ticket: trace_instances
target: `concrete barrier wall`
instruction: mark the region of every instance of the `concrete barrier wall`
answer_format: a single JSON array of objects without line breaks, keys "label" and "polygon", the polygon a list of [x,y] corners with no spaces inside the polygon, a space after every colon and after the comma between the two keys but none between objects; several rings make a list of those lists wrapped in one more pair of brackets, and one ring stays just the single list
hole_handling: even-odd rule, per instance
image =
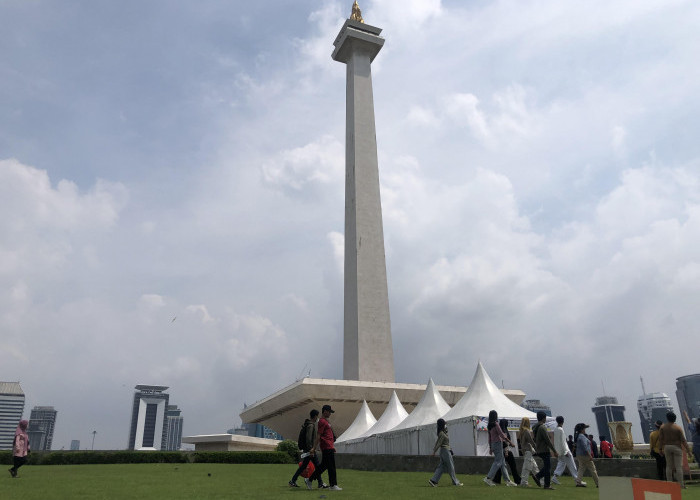
[{"label": "concrete barrier wall", "polygon": [[[338,468],[383,472],[403,471],[432,473],[439,463],[439,457],[421,456],[375,455],[346,454],[336,454],[336,463]],[[631,477],[649,479],[656,479],[656,466],[654,460],[614,458],[610,459],[594,459],[599,476]],[[456,474],[486,474],[493,461],[493,457],[472,457],[454,456]],[[522,458],[517,457],[518,470],[522,470]],[[556,464],[556,459],[552,459],[552,472]],[[542,467],[541,459],[536,458],[538,465]]]}]

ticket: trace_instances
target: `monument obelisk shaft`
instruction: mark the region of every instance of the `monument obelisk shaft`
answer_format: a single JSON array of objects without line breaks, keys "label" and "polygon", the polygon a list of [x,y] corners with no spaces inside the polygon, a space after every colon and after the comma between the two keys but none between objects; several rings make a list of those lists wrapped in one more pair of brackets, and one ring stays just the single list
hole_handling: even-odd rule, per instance
[{"label": "monument obelisk shaft", "polygon": [[345,260],[344,281],[344,354],[343,377],[347,380],[394,382],[394,369],[380,194],[375,123],[371,74],[371,63],[383,45],[384,39],[378,36],[382,29],[348,18],[334,42],[333,60],[347,64],[346,126]]}]

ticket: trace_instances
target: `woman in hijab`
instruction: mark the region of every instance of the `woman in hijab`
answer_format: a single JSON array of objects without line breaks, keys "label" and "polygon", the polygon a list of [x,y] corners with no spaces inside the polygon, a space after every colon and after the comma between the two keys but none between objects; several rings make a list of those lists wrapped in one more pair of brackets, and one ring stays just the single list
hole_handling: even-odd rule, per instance
[{"label": "woman in hijab", "polygon": [[17,477],[17,470],[26,463],[26,456],[30,453],[28,436],[26,432],[28,425],[28,420],[21,420],[16,428],[13,447],[13,467],[8,470],[13,478]]},{"label": "woman in hijab", "polygon": [[452,453],[449,443],[448,433],[444,419],[437,419],[437,439],[432,456],[439,450],[440,454],[440,462],[434,473],[433,477],[429,480],[429,484],[433,487],[437,487],[443,472],[447,472],[450,476],[455,487],[464,485],[456,478]]}]

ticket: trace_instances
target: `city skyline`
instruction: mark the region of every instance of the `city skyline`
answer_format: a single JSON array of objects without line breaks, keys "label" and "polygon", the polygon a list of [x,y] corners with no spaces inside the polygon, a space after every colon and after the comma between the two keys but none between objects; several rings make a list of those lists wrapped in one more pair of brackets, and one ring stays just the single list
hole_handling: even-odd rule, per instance
[{"label": "city skyline", "polygon": [[[183,435],[223,432],[235,423],[242,408],[304,376],[342,379],[343,325],[345,68],[330,58],[335,37],[349,15],[351,2],[334,0],[288,2],[89,2],[0,2],[5,57],[0,72],[0,325],[2,380],[21,380],[28,408],[50,402],[60,413],[52,447],[67,448],[72,438],[100,449],[124,449],[134,385],[141,381],[166,382],[185,417]],[[697,66],[699,3],[686,0],[565,3],[544,1],[369,0],[361,5],[365,23],[381,27],[386,42],[372,67],[376,130],[395,381],[405,383],[465,386],[479,359],[500,387],[518,388],[572,422],[588,420],[601,383],[630,410],[637,403],[639,375],[651,391],[675,395],[675,379],[698,371],[692,350],[675,348],[695,343],[700,275],[697,240],[700,233],[700,154],[694,132],[700,124],[700,84],[691,69]],[[636,441],[642,440],[637,412],[628,411]]]}]

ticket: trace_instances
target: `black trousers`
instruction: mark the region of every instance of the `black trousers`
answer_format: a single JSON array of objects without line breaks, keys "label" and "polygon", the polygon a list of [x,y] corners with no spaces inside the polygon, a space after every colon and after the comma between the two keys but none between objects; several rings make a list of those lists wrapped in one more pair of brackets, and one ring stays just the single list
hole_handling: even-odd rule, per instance
[{"label": "black trousers", "polygon": [[[314,463],[315,471],[319,468],[319,464],[317,459],[315,455],[308,455],[303,459],[301,464],[298,468],[292,478],[292,482],[295,482],[311,461]],[[320,485],[322,482],[319,475],[318,481]],[[313,478],[313,473],[311,477]]]},{"label": "black trousers", "polygon": [[657,476],[659,480],[666,480],[666,460],[665,456],[652,451],[651,454],[655,458],[657,471]]},{"label": "black trousers", "polygon": [[551,455],[549,451],[545,452],[536,454],[541,458],[542,458],[543,464],[542,468],[535,477],[538,481],[539,480],[544,477],[544,487],[550,487],[551,465]]},{"label": "black trousers", "polygon": [[[505,462],[509,466],[512,476],[512,480],[517,484],[521,483],[521,479],[517,468],[517,464],[515,460],[514,456],[512,452],[508,451],[505,457]],[[500,484],[501,480],[501,469],[499,468],[494,477],[493,480],[495,483]]]},{"label": "black trousers", "polygon": [[333,486],[337,485],[337,481],[335,459],[335,450],[322,450],[322,461],[320,465],[316,470],[314,474],[311,478],[311,480],[318,479],[321,483],[321,476],[324,471],[328,470],[329,481],[329,485]]},{"label": "black trousers", "polygon": [[27,460],[26,457],[13,456],[13,465],[12,470],[17,471],[21,466],[25,464]]}]

